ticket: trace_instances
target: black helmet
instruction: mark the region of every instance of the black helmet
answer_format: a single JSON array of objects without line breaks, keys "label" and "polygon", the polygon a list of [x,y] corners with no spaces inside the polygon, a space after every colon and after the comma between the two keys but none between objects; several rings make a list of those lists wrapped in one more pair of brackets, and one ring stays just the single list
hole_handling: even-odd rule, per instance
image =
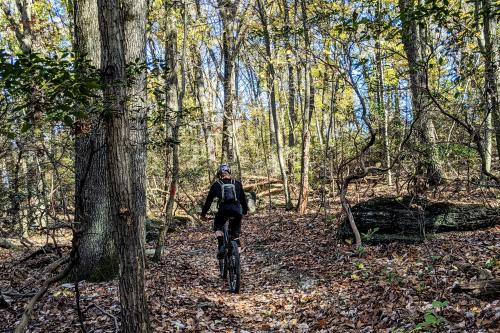
[{"label": "black helmet", "polygon": [[231,171],[229,165],[225,164],[221,164],[218,168],[217,173],[217,177],[220,177],[224,172],[231,174]]}]

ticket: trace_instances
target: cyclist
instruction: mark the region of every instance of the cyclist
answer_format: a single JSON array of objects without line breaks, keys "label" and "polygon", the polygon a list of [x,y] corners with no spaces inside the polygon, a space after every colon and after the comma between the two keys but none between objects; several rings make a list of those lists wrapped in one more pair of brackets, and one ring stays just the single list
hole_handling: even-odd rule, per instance
[{"label": "cyclist", "polygon": [[218,168],[216,176],[217,180],[212,184],[201,213],[202,220],[207,220],[206,214],[210,208],[214,198],[218,197],[218,211],[215,216],[213,227],[218,244],[217,258],[222,259],[224,255],[223,235],[223,231],[224,224],[228,218],[233,217],[229,224],[230,237],[235,240],[238,245],[238,250],[240,250],[241,244],[239,239],[241,228],[242,217],[247,214],[248,208],[245,194],[241,182],[232,179],[230,167],[226,164],[221,164]]}]

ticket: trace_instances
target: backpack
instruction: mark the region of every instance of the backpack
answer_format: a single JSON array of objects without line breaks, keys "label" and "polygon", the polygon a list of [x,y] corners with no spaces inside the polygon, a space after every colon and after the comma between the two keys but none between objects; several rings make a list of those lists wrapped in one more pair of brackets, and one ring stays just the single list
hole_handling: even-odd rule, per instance
[{"label": "backpack", "polygon": [[236,194],[235,181],[231,179],[231,183],[230,184],[226,184],[221,181],[222,180],[217,180],[217,181],[221,187],[221,202],[219,203],[238,203],[237,195]]}]

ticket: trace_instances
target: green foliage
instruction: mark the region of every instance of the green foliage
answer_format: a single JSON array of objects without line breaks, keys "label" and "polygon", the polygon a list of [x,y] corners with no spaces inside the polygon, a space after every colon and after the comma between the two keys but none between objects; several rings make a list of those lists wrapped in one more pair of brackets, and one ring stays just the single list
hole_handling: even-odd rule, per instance
[{"label": "green foliage", "polygon": [[363,241],[368,242],[373,239],[374,234],[380,229],[378,228],[373,228],[375,229],[370,229],[366,232],[368,233],[361,233],[362,239]]},{"label": "green foliage", "polygon": [[358,257],[361,257],[365,254],[366,250],[365,252],[365,247],[362,245],[361,245],[356,248],[356,253]]},{"label": "green foliage", "polygon": [[438,314],[438,312],[448,306],[448,301],[440,301],[434,300],[432,303],[432,307],[427,311],[425,312],[424,317],[424,321],[416,325],[415,330],[423,330],[428,331],[438,327],[446,321],[445,318]]},{"label": "green foliage", "polygon": [[488,269],[491,269],[498,265],[499,263],[497,259],[498,258],[493,257],[491,258],[490,258],[485,262],[484,267]]},{"label": "green foliage", "polygon": [[35,53],[12,56],[0,50],[0,133],[10,138],[14,138],[45,122],[49,123],[61,123],[67,126],[72,126],[76,121],[86,117],[83,107],[88,106],[92,98],[97,97],[100,86],[98,72],[91,68],[87,62],[76,59],[69,53],[64,53],[60,56],[56,55],[51,57]]}]

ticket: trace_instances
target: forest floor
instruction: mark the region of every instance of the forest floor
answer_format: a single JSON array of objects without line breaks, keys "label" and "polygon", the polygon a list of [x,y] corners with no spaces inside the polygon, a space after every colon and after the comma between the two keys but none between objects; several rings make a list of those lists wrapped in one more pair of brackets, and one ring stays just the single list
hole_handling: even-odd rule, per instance
[{"label": "forest floor", "polygon": [[[464,233],[446,234],[422,244],[390,244],[365,247],[362,254],[353,252],[352,246],[336,238],[335,220],[327,221],[314,213],[300,217],[295,214],[276,211],[256,213],[243,221],[242,285],[240,294],[229,294],[227,282],[219,278],[215,255],[215,243],[209,225],[185,228],[168,235],[165,256],[161,263],[147,262],[146,285],[152,326],[155,332],[270,332],[409,332],[415,330],[418,324],[427,322],[429,330],[447,332],[500,332],[500,302],[496,300],[480,300],[469,295],[452,291],[454,284],[478,279],[471,270],[461,270],[465,263],[480,268],[489,267],[493,275],[500,276],[498,260],[500,245],[500,228]],[[59,284],[51,288],[46,296],[38,303],[30,325],[29,332],[81,332],[76,310],[74,289],[71,284]],[[85,326],[88,332],[114,332],[119,312],[117,280],[105,283],[80,282],[79,286],[81,307],[85,310]],[[26,254],[0,249],[0,289],[26,294],[36,291],[45,277],[44,268],[57,255],[39,256],[18,265],[18,260]],[[0,310],[0,332],[11,332],[20,318],[28,297],[9,297],[10,308]],[[440,304],[432,301],[448,302]]]}]

